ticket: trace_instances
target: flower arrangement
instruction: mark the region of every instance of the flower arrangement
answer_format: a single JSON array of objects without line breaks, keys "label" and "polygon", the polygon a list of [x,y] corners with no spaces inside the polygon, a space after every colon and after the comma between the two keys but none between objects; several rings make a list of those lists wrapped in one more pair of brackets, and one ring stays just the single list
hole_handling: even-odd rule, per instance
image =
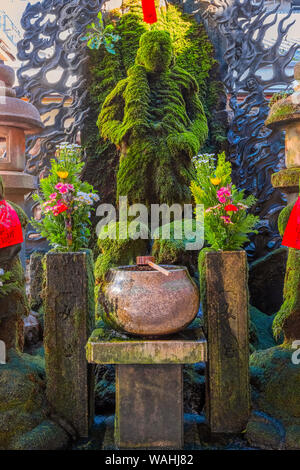
[{"label": "flower arrangement", "polygon": [[90,212],[94,203],[99,201],[99,196],[93,192],[93,188],[89,183],[81,181],[79,177],[83,166],[81,159],[81,147],[74,144],[62,143],[57,147],[56,158],[51,160],[51,167],[49,176],[40,181],[40,194],[34,195],[34,199],[39,202],[42,208],[43,218],[39,221],[32,219],[32,224],[49,242],[56,249],[62,251],[77,251],[87,247],[89,239],[90,233],[89,227],[90,223]]},{"label": "flower arrangement", "polygon": [[204,204],[204,225],[205,239],[210,246],[214,250],[232,251],[241,249],[245,242],[249,241],[248,234],[257,232],[254,228],[259,218],[248,213],[247,209],[254,205],[256,201],[255,197],[251,195],[245,198],[243,190],[239,190],[232,184],[231,175],[231,163],[226,161],[225,152],[219,154],[217,163],[216,165],[214,155],[210,154],[198,155],[194,160],[196,168],[196,180],[191,182],[191,190],[196,204]]}]

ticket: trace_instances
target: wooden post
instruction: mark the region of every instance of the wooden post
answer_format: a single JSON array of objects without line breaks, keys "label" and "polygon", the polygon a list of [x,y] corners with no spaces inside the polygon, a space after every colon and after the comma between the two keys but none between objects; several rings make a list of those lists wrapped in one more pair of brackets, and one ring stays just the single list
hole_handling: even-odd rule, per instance
[{"label": "wooden post", "polygon": [[93,414],[93,395],[94,387],[92,366],[88,365],[85,355],[85,346],[94,325],[94,317],[95,313],[93,288],[94,288],[93,266],[91,254],[87,251],[78,253],[47,253],[46,258],[45,324],[45,333],[44,338],[47,382],[47,397],[53,411],[71,425],[80,437],[87,437]]},{"label": "wooden post", "polygon": [[234,252],[207,252],[205,265],[206,293],[203,306],[205,316],[208,346],[206,411],[208,422],[213,433],[238,433],[244,430],[247,423],[250,411],[249,360],[248,289],[248,272],[246,254],[243,250]]}]

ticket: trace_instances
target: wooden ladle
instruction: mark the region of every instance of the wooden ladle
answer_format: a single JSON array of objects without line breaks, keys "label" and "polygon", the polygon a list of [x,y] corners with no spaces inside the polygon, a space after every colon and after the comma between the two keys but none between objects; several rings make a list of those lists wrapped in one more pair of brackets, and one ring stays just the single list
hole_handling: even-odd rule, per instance
[{"label": "wooden ladle", "polygon": [[139,266],[145,266],[147,265],[158,271],[167,276],[169,276],[171,272],[158,265],[154,263],[155,259],[153,256],[139,256],[137,257],[136,258],[136,264]]}]

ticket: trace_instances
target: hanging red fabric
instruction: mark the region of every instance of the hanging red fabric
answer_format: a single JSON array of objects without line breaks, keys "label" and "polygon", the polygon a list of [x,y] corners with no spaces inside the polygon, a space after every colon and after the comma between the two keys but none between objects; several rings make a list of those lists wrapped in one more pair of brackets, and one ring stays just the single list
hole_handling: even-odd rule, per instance
[{"label": "hanging red fabric", "polygon": [[151,24],[155,23],[157,21],[157,17],[155,5],[155,0],[142,0],[142,4],[144,20],[146,23]]},{"label": "hanging red fabric", "polygon": [[290,248],[300,249],[300,196],[299,196],[294,206],[287,224],[285,232],[282,241],[282,245],[286,246]]},{"label": "hanging red fabric", "polygon": [[5,200],[1,200],[0,203],[0,248],[2,248],[22,243],[23,241],[23,236],[21,224],[17,213]]}]

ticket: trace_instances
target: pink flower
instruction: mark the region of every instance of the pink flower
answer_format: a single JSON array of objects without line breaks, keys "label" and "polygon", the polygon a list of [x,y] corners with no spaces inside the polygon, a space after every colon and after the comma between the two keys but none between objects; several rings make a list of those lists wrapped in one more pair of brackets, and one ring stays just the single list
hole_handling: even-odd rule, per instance
[{"label": "pink flower", "polygon": [[66,184],[66,185],[68,189],[68,190],[73,191],[74,191],[74,186],[71,184]]},{"label": "pink flower", "polygon": [[222,218],[225,224],[233,224],[231,221],[230,217],[228,216],[221,216],[221,220]]},{"label": "pink flower", "polygon": [[226,203],[226,198],[229,198],[231,196],[231,192],[230,187],[226,186],[228,187],[224,187],[220,188],[217,192],[217,195],[219,202],[223,204]]},{"label": "pink flower", "polygon": [[219,202],[222,204],[226,203],[226,199],[224,195],[217,195]]},{"label": "pink flower", "polygon": [[58,183],[55,187],[60,193],[61,194],[65,194],[69,191],[68,186],[68,184]]},{"label": "pink flower", "polygon": [[57,192],[53,192],[55,193],[50,194],[49,198],[51,199],[49,200],[53,200],[56,199],[57,195]]}]

